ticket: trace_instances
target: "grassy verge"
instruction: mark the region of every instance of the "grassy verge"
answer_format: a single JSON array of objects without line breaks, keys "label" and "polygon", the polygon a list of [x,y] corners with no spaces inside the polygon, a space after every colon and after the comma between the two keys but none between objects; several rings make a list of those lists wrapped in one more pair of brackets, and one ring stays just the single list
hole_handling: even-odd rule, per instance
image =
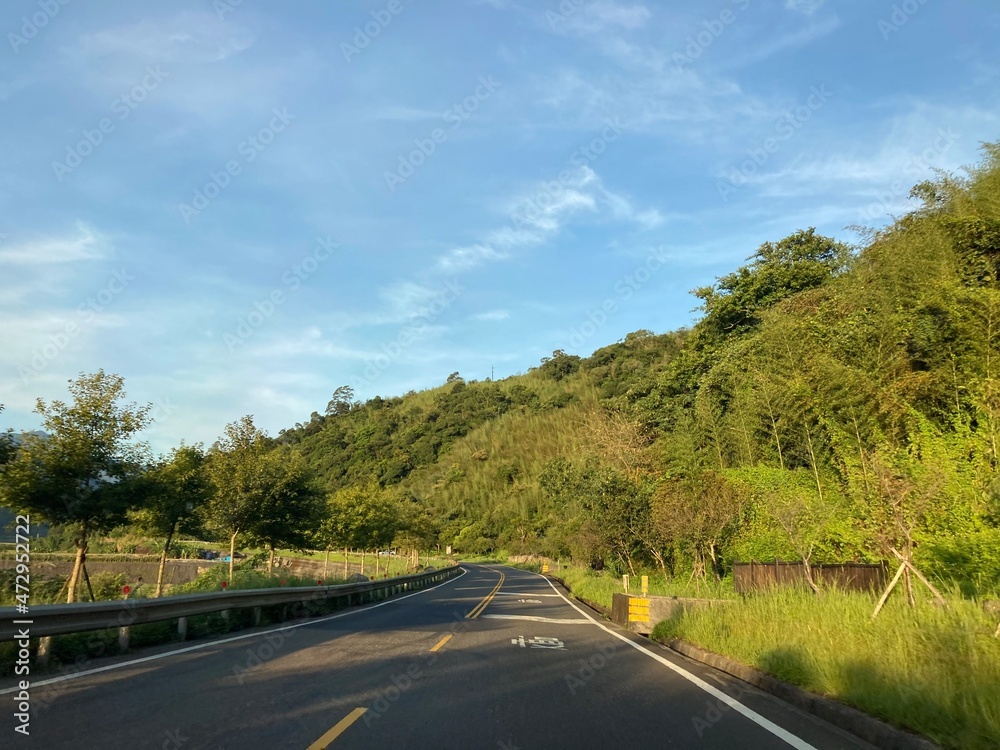
[{"label": "grassy verge", "polygon": [[748,598],[735,606],[692,612],[658,624],[652,637],[665,641],[677,637],[731,657],[811,691],[841,700],[877,717],[921,733],[948,748],[975,750],[1000,747],[1000,641],[991,637],[995,626],[975,603],[952,598],[946,610],[925,602],[912,611],[900,597],[889,603],[873,624],[870,620],[873,604],[872,596],[827,590],[820,599],[806,592],[782,591]]}]

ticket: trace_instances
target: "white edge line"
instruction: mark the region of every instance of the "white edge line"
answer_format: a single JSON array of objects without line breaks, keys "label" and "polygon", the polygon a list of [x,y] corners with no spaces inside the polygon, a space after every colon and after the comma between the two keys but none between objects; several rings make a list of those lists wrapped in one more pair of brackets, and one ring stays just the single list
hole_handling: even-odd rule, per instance
[{"label": "white edge line", "polygon": [[736,711],[785,742],[798,750],[817,750],[814,746],[789,732],[713,686],[662,656],[646,649],[641,645],[605,626],[578,607],[555,587],[551,580],[530,571],[524,571],[543,578],[550,586],[554,592],[586,618],[603,630],[644,654],[659,662],[703,690],[732,708]]},{"label": "white edge line", "polygon": [[[320,623],[364,612],[432,591],[432,590],[459,580],[467,571],[463,567],[459,575],[431,587],[404,596],[392,598],[384,602],[363,607],[338,614],[312,619],[299,623],[287,625],[269,630],[239,635],[219,640],[214,640],[184,648],[83,671],[38,681],[31,681],[32,688],[67,681],[83,677],[136,665],[241,640],[259,637]],[[18,691],[18,687],[0,689],[0,696]]]}]

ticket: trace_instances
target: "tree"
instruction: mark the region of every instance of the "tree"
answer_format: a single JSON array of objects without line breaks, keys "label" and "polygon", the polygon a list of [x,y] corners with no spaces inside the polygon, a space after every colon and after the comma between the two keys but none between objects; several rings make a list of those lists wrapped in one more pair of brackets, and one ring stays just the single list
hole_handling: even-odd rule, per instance
[{"label": "tree", "polygon": [[208,475],[214,492],[201,511],[206,526],[227,538],[230,544],[229,578],[232,582],[237,537],[240,533],[250,530],[263,509],[267,498],[267,485],[261,468],[268,448],[267,436],[254,425],[252,414],[226,426],[224,434],[209,452]]},{"label": "tree", "polygon": [[91,533],[108,530],[123,522],[127,511],[136,501],[131,490],[140,476],[146,457],[145,447],[128,441],[151,422],[148,413],[152,405],[121,404],[125,396],[123,377],[100,370],[91,376],[83,374],[68,384],[74,403],[37,401],[35,412],[41,414],[45,435],[25,435],[16,456],[4,467],[3,500],[10,507],[33,514],[50,523],[72,525],[77,529],[75,563],[68,585],[67,602],[74,602],[81,573],[86,575],[85,560]]},{"label": "tree", "polygon": [[348,414],[354,406],[354,392],[352,387],[345,385],[337,388],[334,392],[331,399],[327,404],[326,411],[326,416],[342,416]]},{"label": "tree", "polygon": [[700,308],[706,314],[699,326],[717,336],[745,333],[760,325],[759,312],[798,292],[818,286],[846,268],[850,255],[849,247],[830,238],[818,235],[811,229],[799,231],[776,243],[766,242],[748,259],[750,263],[718,279],[715,285],[698,288],[692,293],[704,302]]},{"label": "tree", "polygon": [[[13,459],[16,451],[16,444],[13,435],[13,430],[9,428],[5,431],[0,432],[0,468]],[[4,410],[4,405],[0,403],[0,414]]]},{"label": "tree", "polygon": [[693,557],[694,573],[701,577],[705,574],[706,558],[711,562],[713,572],[717,578],[724,572],[719,551],[731,535],[738,529],[744,506],[744,499],[739,489],[722,475],[710,470],[703,470],[693,477],[672,479],[662,484],[653,499],[652,526],[668,544],[673,544]]},{"label": "tree", "polygon": [[280,448],[263,455],[259,469],[262,497],[257,513],[247,529],[247,538],[250,543],[263,545],[269,550],[268,575],[272,573],[276,547],[303,549],[309,545],[312,531],[320,521],[322,493],[314,484],[312,473],[308,470],[300,454],[288,448]]},{"label": "tree", "polygon": [[812,557],[817,548],[827,546],[838,537],[842,536],[843,510],[835,498],[814,490],[813,477],[803,469],[788,471],[764,467],[758,467],[743,474],[755,484],[755,489],[764,496],[764,507],[767,514],[775,521],[802,562],[806,582],[815,594],[819,595],[820,591],[812,572]]},{"label": "tree", "polygon": [[345,547],[345,576],[346,572],[346,548],[351,547],[363,550],[379,549],[391,543],[399,526],[399,512],[396,506],[373,481],[362,485],[356,485],[340,489],[329,498],[325,516],[319,527],[318,537],[328,551],[335,546]]},{"label": "tree", "polygon": [[145,476],[147,498],[142,507],[132,512],[131,517],[133,523],[144,533],[164,538],[157,574],[155,596],[161,596],[164,570],[170,544],[178,531],[190,533],[196,529],[197,510],[208,500],[211,490],[206,468],[206,457],[200,446],[181,446],[172,451],[170,457],[152,468]]},{"label": "tree", "polygon": [[554,380],[558,381],[572,374],[578,370],[582,359],[576,355],[569,355],[563,350],[559,349],[554,351],[551,357],[544,357],[541,361],[539,371]]},{"label": "tree", "polygon": [[410,502],[401,502],[398,506],[398,527],[392,543],[396,546],[412,550],[417,558],[414,564],[419,564],[419,551],[429,549],[437,543],[441,531],[440,524],[436,522],[433,516],[428,509],[421,506],[416,500],[411,498]]}]

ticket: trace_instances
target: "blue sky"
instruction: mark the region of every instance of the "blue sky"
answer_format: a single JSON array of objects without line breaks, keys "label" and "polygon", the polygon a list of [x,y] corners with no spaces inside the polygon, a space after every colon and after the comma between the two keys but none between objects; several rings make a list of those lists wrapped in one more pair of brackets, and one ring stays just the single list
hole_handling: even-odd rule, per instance
[{"label": "blue sky", "polygon": [[915,182],[977,161],[980,142],[1000,139],[1000,9],[990,0],[633,2],[487,0],[263,3],[259,0],[179,0],[170,3],[8,0],[0,13],[0,97],[4,136],[0,142],[0,396],[4,427],[35,429],[34,401],[67,398],[66,380],[101,368],[124,375],[130,399],[153,403],[156,423],[144,434],[158,453],[184,441],[212,443],[226,424],[250,412],[271,435],[323,409],[335,387],[351,384],[360,399],[431,387],[455,371],[474,379],[524,372],[558,347],[584,355],[643,327],[660,333],[691,323],[696,302],[687,292],[738,266],[761,243],[810,226],[849,242],[854,224],[879,225],[907,208],[907,190]]}]

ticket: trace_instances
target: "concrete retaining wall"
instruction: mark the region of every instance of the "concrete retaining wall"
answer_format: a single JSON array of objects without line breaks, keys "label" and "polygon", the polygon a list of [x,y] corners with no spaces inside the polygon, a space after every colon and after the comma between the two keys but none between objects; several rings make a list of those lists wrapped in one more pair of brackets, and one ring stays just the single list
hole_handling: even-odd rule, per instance
[{"label": "concrete retaining wall", "polygon": [[730,604],[729,600],[716,600],[691,598],[656,596],[644,596],[620,593],[614,593],[611,617],[613,622],[633,632],[644,634],[649,634],[657,623],[696,607],[723,606]]}]

